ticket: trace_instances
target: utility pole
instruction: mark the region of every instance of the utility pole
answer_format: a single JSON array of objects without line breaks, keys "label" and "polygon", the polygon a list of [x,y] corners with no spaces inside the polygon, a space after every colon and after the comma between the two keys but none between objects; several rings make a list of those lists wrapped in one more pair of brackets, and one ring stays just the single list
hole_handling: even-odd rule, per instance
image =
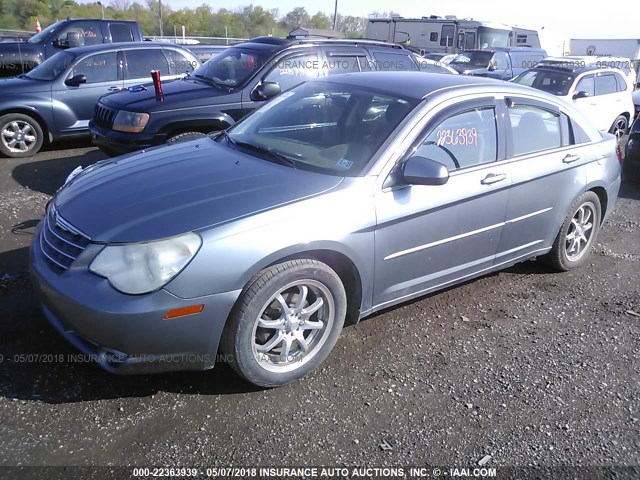
[{"label": "utility pole", "polygon": [[335,0],[334,18],[333,25],[333,30],[335,31],[337,27],[337,23],[338,5],[338,0]]},{"label": "utility pole", "polygon": [[163,19],[162,4],[162,0],[159,0],[159,21],[160,33],[160,37],[163,37]]},{"label": "utility pole", "polygon": [[102,19],[104,20],[105,18],[104,10],[104,6],[102,2],[100,1],[98,1],[97,4],[101,6]]}]

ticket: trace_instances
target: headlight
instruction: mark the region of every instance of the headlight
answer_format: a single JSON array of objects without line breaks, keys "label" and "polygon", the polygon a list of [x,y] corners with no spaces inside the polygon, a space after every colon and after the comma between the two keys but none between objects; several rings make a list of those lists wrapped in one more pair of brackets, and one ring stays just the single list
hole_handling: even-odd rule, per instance
[{"label": "headlight", "polygon": [[164,286],[180,272],[190,261],[198,251],[202,243],[200,236],[191,232],[186,234],[171,238],[152,242],[113,246],[107,246],[98,254],[89,267],[90,271],[100,276],[105,277],[114,288],[126,294],[139,294],[148,293]]},{"label": "headlight", "polygon": [[134,133],[139,133],[144,129],[149,119],[149,113],[144,113],[130,112],[121,110],[116,115],[113,124],[113,130]]}]

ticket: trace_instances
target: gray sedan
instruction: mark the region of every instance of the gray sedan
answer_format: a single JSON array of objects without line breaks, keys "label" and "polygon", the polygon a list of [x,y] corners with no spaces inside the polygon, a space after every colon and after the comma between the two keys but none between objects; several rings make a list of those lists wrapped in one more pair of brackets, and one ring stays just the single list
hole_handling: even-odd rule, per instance
[{"label": "gray sedan", "polygon": [[261,386],[279,386],[303,377],[321,363],[334,347],[345,321],[354,322],[381,309],[538,256],[560,271],[584,265],[601,226],[612,211],[620,185],[621,157],[614,136],[601,133],[572,106],[538,90],[494,80],[404,72],[373,72],[343,75],[307,83],[279,96],[226,132],[103,161],[70,178],[51,201],[31,247],[32,272],[45,315],[61,334],[110,372],[123,373],[212,368],[218,357],[229,363],[245,380]]}]

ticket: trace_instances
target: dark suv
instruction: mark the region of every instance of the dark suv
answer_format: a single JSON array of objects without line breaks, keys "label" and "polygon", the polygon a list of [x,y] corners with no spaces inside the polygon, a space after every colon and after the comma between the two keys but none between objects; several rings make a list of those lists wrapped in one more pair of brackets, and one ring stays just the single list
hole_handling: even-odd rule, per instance
[{"label": "dark suv", "polygon": [[271,98],[309,79],[333,74],[371,70],[420,70],[441,73],[456,73],[446,67],[420,57],[400,46],[376,41],[333,39],[290,36],[286,38],[260,37],[229,47],[198,68],[190,75],[182,79],[161,83],[161,92],[150,84],[101,98],[96,106],[93,118],[89,125],[94,143],[108,154],[123,153],[227,128]]}]

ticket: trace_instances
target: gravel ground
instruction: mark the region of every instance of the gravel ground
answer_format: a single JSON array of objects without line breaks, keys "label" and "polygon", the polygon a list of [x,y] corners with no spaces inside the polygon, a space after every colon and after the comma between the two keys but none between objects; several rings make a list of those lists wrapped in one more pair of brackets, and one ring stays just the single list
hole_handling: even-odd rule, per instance
[{"label": "gravel ground", "polygon": [[[625,182],[615,212],[602,230],[589,264],[578,271],[558,274],[537,262],[529,262],[384,312],[345,329],[335,349],[324,365],[303,381],[273,390],[258,390],[241,382],[224,364],[208,372],[129,377],[112,376],[87,362],[50,327],[38,310],[26,272],[29,238],[50,195],[74,166],[91,164],[102,156],[89,146],[79,149],[53,150],[26,161],[0,161],[0,456],[0,465],[201,465],[218,466],[241,465],[421,465],[476,466],[483,457],[487,466],[638,466],[640,459],[639,364],[640,324],[640,185]],[[615,478],[639,478],[638,469],[621,471]],[[573,478],[588,478],[587,471],[576,471]]]}]

